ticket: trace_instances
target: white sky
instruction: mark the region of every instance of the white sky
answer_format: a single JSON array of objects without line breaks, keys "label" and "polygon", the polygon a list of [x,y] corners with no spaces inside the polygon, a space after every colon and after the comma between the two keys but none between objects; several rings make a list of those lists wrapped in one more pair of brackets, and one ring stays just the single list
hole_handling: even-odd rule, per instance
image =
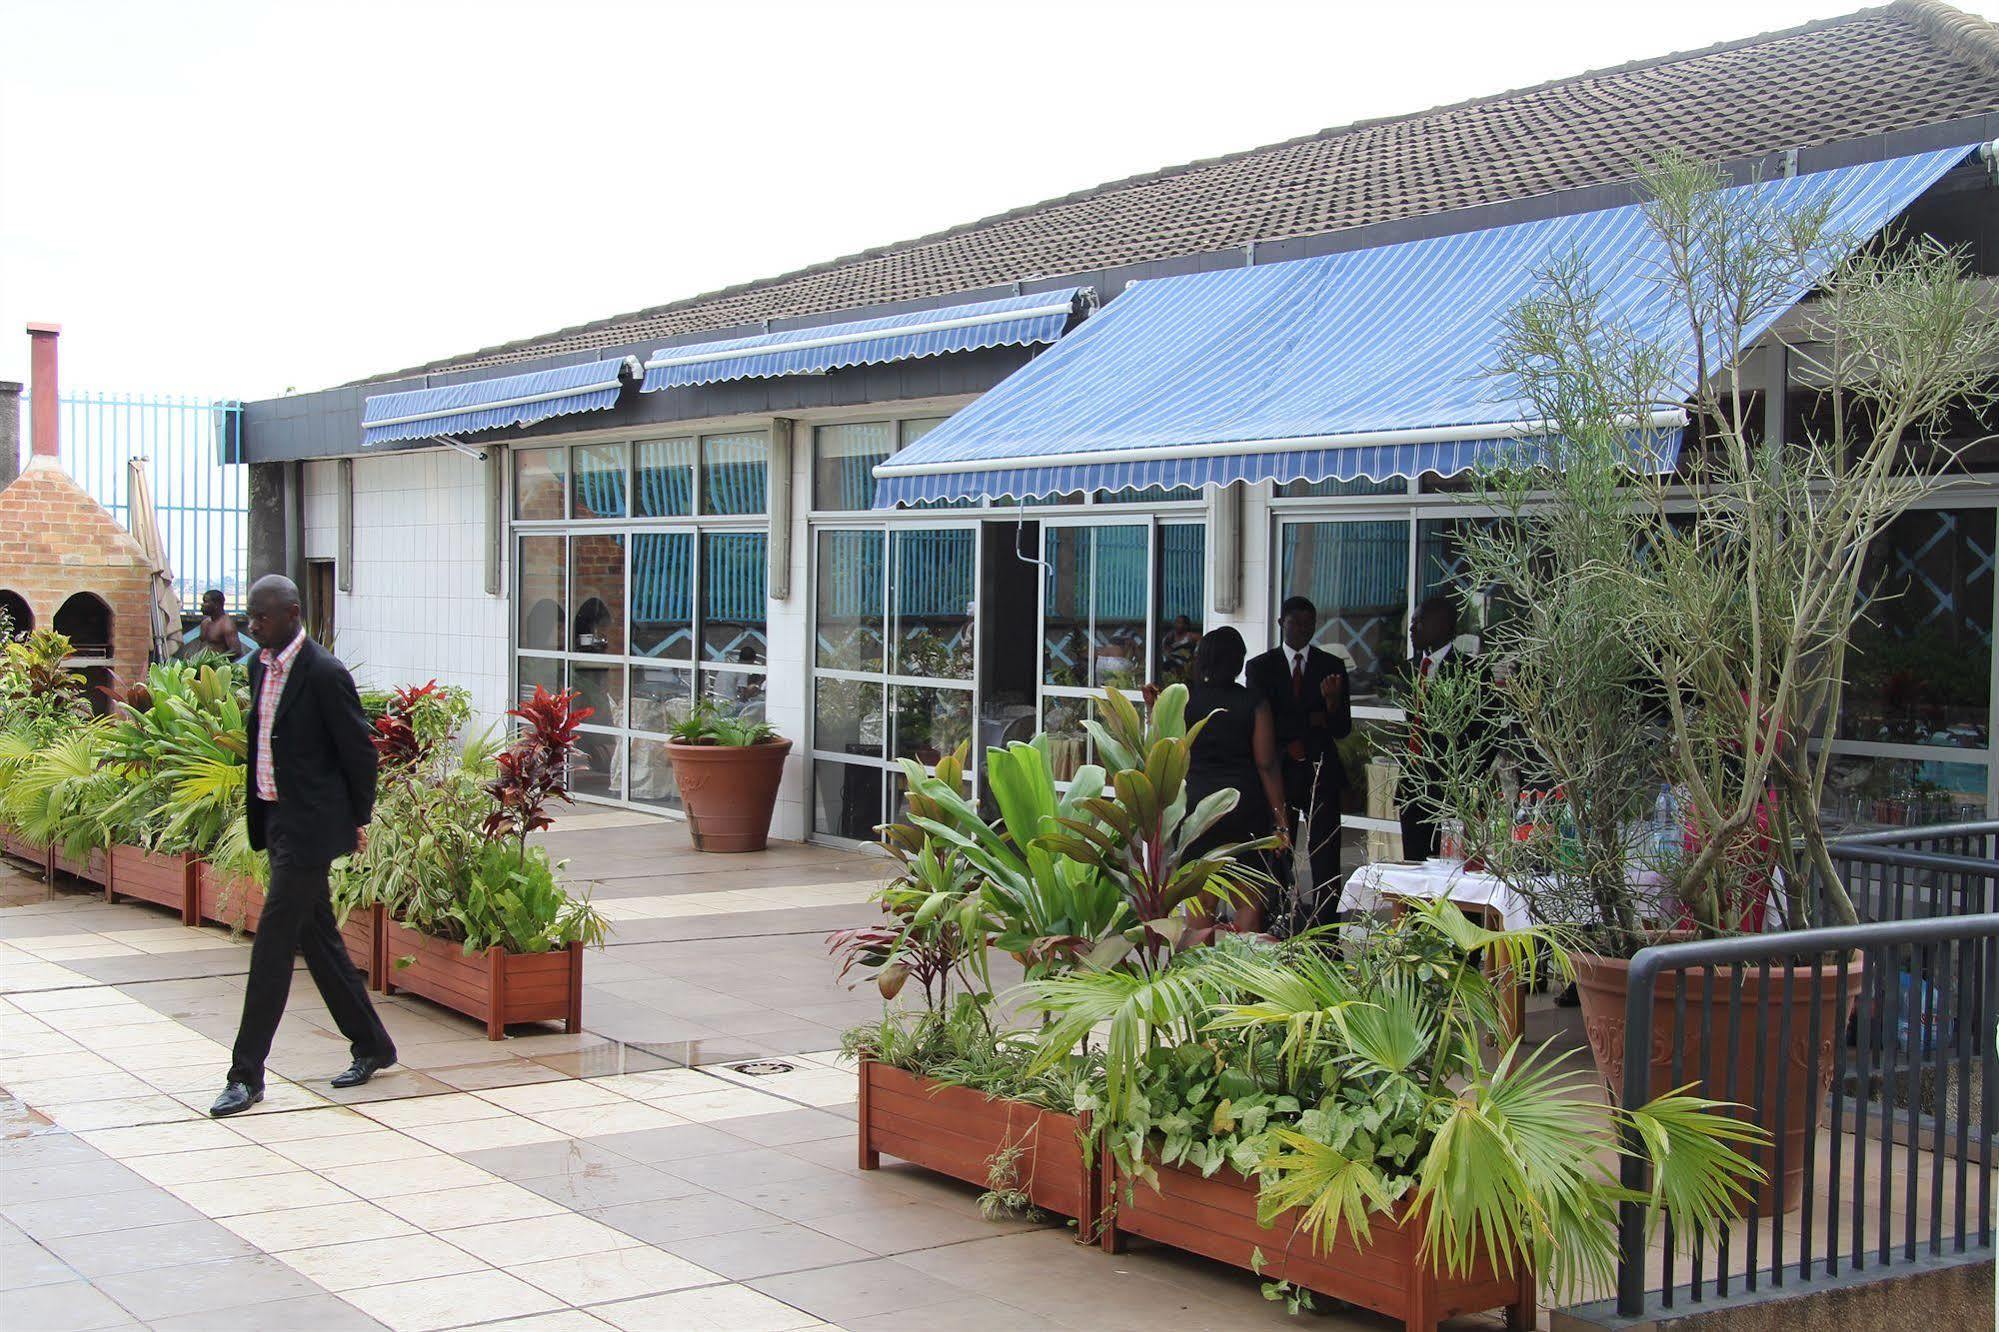
[{"label": "white sky", "polygon": [[1859,7],[1861,0],[1695,0],[1625,5],[1529,0],[1366,5],[1227,2],[755,3],[445,2],[225,3],[220,0],[0,0],[0,378],[26,379],[25,320],[62,322],[64,387],[255,398],[327,385],[749,280],[1185,160],[1779,28]]}]

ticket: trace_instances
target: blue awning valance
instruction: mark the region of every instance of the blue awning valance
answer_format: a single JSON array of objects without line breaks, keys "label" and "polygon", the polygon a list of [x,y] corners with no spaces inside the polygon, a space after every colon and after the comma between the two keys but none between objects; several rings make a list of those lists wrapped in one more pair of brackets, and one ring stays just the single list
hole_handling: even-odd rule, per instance
[{"label": "blue awning valance", "polygon": [[523,374],[367,397],[363,413],[363,444],[371,445],[529,424],[558,415],[614,407],[624,378],[636,378],[640,370],[635,357],[625,357],[560,367]]},{"label": "blue awning valance", "polygon": [[1057,341],[1070,320],[1080,288],[1071,288],[832,325],[658,349],[645,363],[644,392],[739,379],[822,373],[844,367],[884,363],[1001,346],[1026,346]]},{"label": "blue awning valance", "polygon": [[[1586,262],[1608,319],[1680,355],[1679,387],[1693,389],[1694,341],[1659,278],[1662,248],[1637,205],[1314,258],[1135,283],[1069,336],[908,448],[875,467],[877,506],[972,497],[1026,497],[1096,489],[1453,474],[1548,432],[1517,386],[1491,376],[1508,314],[1534,293],[1548,266],[1573,252]],[[1813,282],[1900,212],[1971,150],[1957,148],[1739,187],[1730,196],[1795,212],[1824,204],[1840,244],[1822,247]],[[1682,414],[1661,412],[1631,425],[1641,458],[1664,471],[1675,464]],[[1749,330],[1753,339],[1805,294],[1809,283],[1772,301]]]}]

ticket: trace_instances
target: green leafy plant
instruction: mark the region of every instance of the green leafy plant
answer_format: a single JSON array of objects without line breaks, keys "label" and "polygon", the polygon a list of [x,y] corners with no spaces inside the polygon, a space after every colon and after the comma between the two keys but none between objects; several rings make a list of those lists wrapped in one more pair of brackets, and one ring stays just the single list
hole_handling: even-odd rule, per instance
[{"label": "green leafy plant", "polygon": [[705,696],[696,699],[686,712],[669,727],[668,733],[673,740],[681,744],[741,747],[766,743],[777,738],[778,732],[765,721],[733,715],[723,709],[714,699]]}]

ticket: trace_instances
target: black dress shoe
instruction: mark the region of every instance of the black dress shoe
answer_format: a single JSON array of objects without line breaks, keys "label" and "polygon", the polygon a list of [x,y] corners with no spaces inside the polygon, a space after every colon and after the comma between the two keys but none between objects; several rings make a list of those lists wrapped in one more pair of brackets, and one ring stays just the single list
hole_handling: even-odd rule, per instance
[{"label": "black dress shoe", "polygon": [[356,1058],[349,1069],[333,1078],[330,1085],[337,1089],[351,1088],[367,1083],[375,1073],[394,1065],[394,1057],[381,1058],[365,1056]]},{"label": "black dress shoe", "polygon": [[211,1117],[220,1118],[242,1113],[261,1101],[265,1097],[262,1088],[253,1088],[242,1082],[230,1082],[208,1111]]}]

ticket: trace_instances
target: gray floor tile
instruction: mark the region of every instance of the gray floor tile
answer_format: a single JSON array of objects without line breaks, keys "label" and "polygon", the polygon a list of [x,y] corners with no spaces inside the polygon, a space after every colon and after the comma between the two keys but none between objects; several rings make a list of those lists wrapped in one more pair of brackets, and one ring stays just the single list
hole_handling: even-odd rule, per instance
[{"label": "gray floor tile", "polygon": [[145,1225],[199,1219],[199,1214],[167,1193],[150,1186],[146,1188],[45,1201],[0,1203],[0,1212],[35,1238],[45,1241]]},{"label": "gray floor tile", "polygon": [[259,1255],[204,1263],[182,1264],[98,1278],[95,1285],[141,1319],[150,1322],[208,1311],[212,1312],[248,1305],[262,1305],[324,1293],[320,1287],[273,1257]]},{"label": "gray floor tile", "polygon": [[[614,1149],[610,1138],[586,1140],[570,1140],[481,1150],[457,1153],[460,1158],[503,1178],[515,1180],[535,1178],[597,1167],[615,1167],[635,1158]],[[647,1134],[626,1134],[619,1137],[643,1137]]]},{"label": "gray floor tile", "polygon": [[736,1281],[866,1260],[877,1255],[810,1228],[790,1222],[723,1234],[704,1235],[661,1245],[666,1250]]},{"label": "gray floor tile", "polygon": [[705,1192],[674,1200],[669,1206],[642,1203],[592,1210],[586,1214],[643,1241],[661,1246],[692,1237],[722,1234],[776,1224],[781,1219],[741,1202]]},{"label": "gray floor tile", "polygon": [[268,1332],[277,1328],[287,1332],[384,1332],[382,1324],[330,1293],[304,1297],[160,1319],[149,1323],[152,1332]]},{"label": "gray floor tile", "polygon": [[79,1274],[48,1249],[27,1238],[0,1244],[0,1291],[13,1291],[29,1287],[79,1280]]},{"label": "gray floor tile", "polygon": [[937,1303],[976,1302],[979,1297],[891,1259],[878,1259],[752,1280],[745,1284],[825,1320],[843,1325],[852,1319],[899,1312]]},{"label": "gray floor tile", "polygon": [[626,1204],[654,1202],[658,1203],[705,1192],[703,1187],[633,1160],[613,1166],[600,1166],[548,1176],[518,1180],[521,1186],[575,1210],[609,1207]]},{"label": "gray floor tile", "polygon": [[46,1284],[9,1292],[5,1299],[4,1321],[7,1327],[29,1332],[83,1332],[87,1329],[106,1329],[133,1323],[132,1315],[109,1297],[80,1280],[66,1283]]},{"label": "gray floor tile", "polygon": [[686,1124],[642,1131],[592,1137],[587,1142],[630,1159],[650,1163],[683,1161],[748,1150],[752,1143],[717,1126]]}]

